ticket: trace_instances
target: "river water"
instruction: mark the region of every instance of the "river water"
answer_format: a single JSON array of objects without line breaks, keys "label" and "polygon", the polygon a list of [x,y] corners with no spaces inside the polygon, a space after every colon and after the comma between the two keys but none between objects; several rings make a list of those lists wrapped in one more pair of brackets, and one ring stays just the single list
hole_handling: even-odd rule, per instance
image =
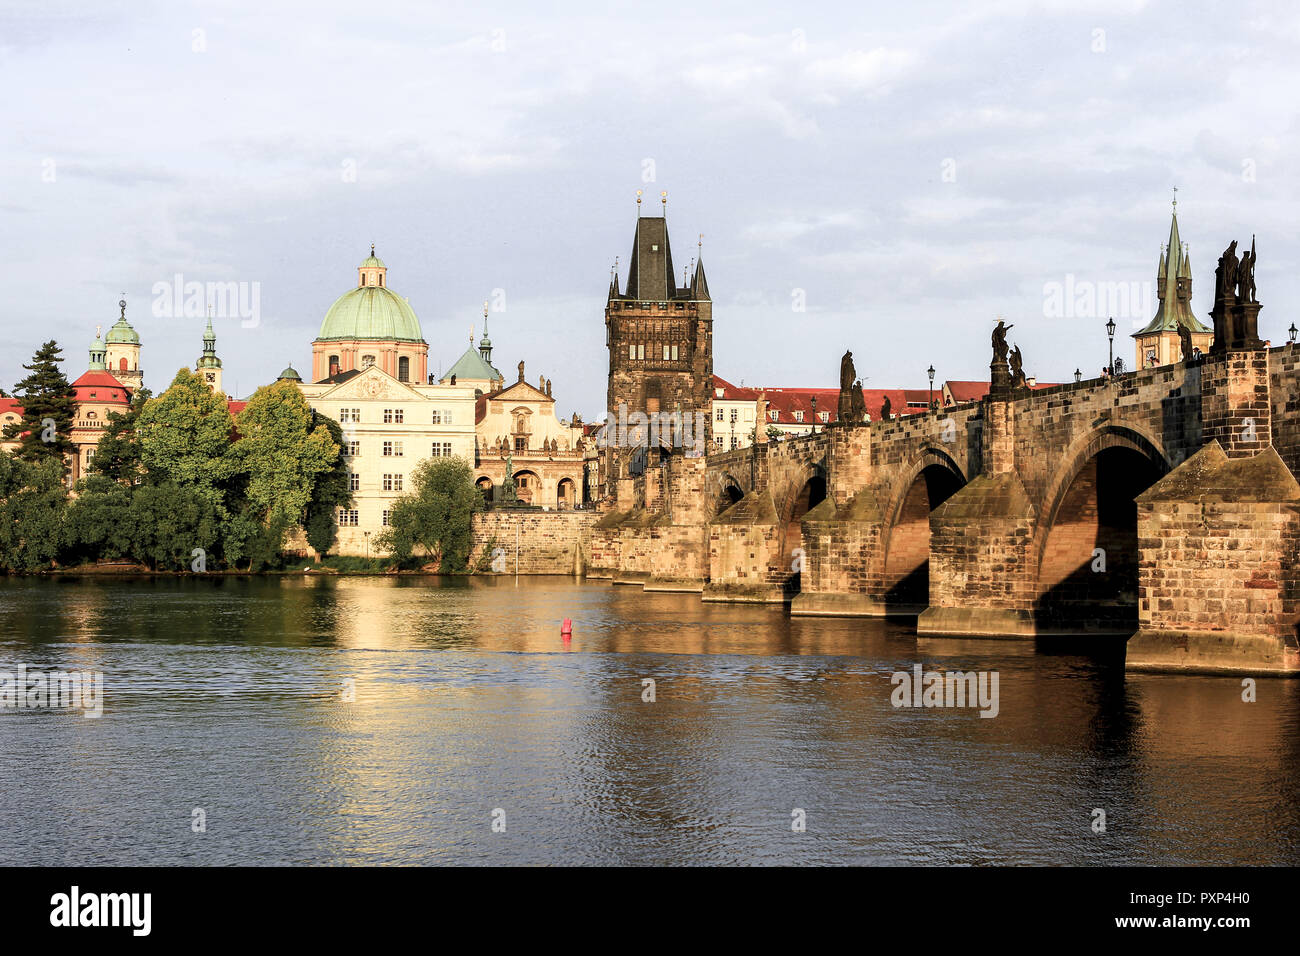
[{"label": "river water", "polygon": [[[95,720],[69,709],[0,709],[0,864],[1296,864],[1300,858],[1300,681],[1260,678],[1255,702],[1243,702],[1241,679],[1125,674],[1115,648],[1089,643],[1035,649],[1033,643],[919,639],[908,624],[876,620],[791,618],[780,608],[704,604],[694,594],[661,594],[560,578],[173,578],[0,579],[0,672],[98,671],[103,673],[103,713]],[[924,670],[997,672],[997,716],[969,707],[894,707],[891,673]],[[559,636],[564,617],[574,621],[571,643]]]}]

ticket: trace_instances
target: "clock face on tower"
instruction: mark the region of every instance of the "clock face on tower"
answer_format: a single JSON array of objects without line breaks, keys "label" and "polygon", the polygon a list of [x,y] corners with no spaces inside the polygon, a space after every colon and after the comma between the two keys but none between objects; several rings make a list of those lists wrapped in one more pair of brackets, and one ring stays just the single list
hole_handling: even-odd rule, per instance
[{"label": "clock face on tower", "polygon": [[209,371],[206,375],[206,380],[209,382],[215,382],[215,374]]}]

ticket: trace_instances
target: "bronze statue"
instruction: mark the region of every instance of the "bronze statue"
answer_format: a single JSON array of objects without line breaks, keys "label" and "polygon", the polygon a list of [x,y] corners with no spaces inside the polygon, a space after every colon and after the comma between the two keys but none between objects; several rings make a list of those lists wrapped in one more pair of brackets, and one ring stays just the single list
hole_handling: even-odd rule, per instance
[{"label": "bronze statue", "polygon": [[1256,290],[1253,274],[1257,256],[1255,252],[1255,238],[1253,234],[1251,250],[1243,253],[1237,272],[1238,300],[1242,302],[1254,302]]},{"label": "bronze statue", "polygon": [[888,421],[892,416],[892,404],[887,394],[883,399],[881,407],[881,417],[882,421]]},{"label": "bronze statue", "polygon": [[850,415],[850,419],[854,424],[861,423],[865,420],[867,412],[862,388],[862,384],[860,380],[855,380],[852,385],[850,397],[851,401]]},{"label": "bronze statue", "polygon": [[1005,326],[1003,320],[999,319],[992,335],[992,344],[994,355],[994,361],[999,363],[1006,362],[1008,357],[1008,348],[1006,338],[1007,333],[1014,325]]},{"label": "bronze statue", "polygon": [[841,359],[840,380],[840,387],[837,410],[837,418],[842,421],[851,420],[853,416],[852,401],[852,389],[856,377],[851,351],[846,351]]}]

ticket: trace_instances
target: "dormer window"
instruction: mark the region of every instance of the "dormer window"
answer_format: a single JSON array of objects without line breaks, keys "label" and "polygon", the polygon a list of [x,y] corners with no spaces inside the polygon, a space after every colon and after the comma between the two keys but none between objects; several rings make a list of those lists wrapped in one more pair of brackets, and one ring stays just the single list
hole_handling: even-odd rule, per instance
[{"label": "dormer window", "polygon": [[803,411],[794,411],[794,421],[801,423],[803,422]]}]

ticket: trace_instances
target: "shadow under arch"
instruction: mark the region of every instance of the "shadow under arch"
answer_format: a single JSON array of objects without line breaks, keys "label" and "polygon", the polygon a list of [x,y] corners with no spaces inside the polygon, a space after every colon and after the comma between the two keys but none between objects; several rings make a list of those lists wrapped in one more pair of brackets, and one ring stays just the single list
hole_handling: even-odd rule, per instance
[{"label": "shadow under arch", "polygon": [[1035,572],[1034,616],[1039,633],[1069,635],[1104,633],[1129,636],[1137,629],[1138,604],[1137,593],[1139,558],[1136,497],[1166,474],[1172,466],[1156,440],[1133,426],[1107,423],[1072,444],[1049,485],[1031,551]]},{"label": "shadow under arch", "polygon": [[911,462],[891,493],[891,502],[884,538],[885,607],[901,611],[923,610],[929,602],[930,514],[964,486],[968,479],[956,461],[943,450],[929,445]]}]

